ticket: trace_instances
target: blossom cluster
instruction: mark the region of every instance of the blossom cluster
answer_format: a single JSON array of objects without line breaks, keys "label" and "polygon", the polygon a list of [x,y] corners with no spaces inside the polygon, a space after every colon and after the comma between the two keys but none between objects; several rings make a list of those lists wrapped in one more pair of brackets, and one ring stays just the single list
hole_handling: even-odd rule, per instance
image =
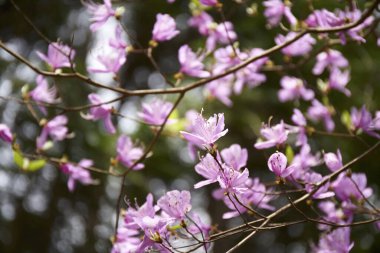
[{"label": "blossom cluster", "polygon": [[[293,10],[296,1],[280,0],[264,0],[259,7],[255,4],[248,8],[255,14],[261,14],[266,19],[268,29],[284,28],[271,40],[274,46],[266,50],[253,43],[249,48],[238,40],[241,35],[223,11],[223,1],[203,0],[190,1],[188,14],[176,17],[172,14],[157,13],[145,46],[135,43],[123,21],[125,10],[121,3],[103,0],[102,3],[84,2],[84,6],[89,15],[89,29],[97,36],[105,29],[112,34],[87,63],[88,77],[76,70],[77,52],[71,44],[58,41],[49,43],[46,54],[41,50],[36,53],[43,66],[36,76],[33,89],[22,89],[22,98],[41,129],[35,136],[35,154],[24,157],[15,134],[6,124],[0,123],[0,139],[13,149],[16,163],[29,164],[31,158],[56,164],[67,179],[67,188],[72,193],[77,187],[77,183],[94,186],[98,182],[90,172],[99,172],[92,159],[82,159],[78,162],[70,161],[64,153],[60,159],[51,155],[50,150],[64,145],[67,139],[75,138],[74,124],[67,111],[79,111],[83,121],[92,126],[101,123],[104,136],[113,140],[112,155],[108,169],[100,172],[125,178],[128,173],[148,169],[145,159],[151,155],[154,145],[167,126],[173,126],[175,139],[181,137],[187,142],[189,155],[195,163],[194,171],[199,179],[193,186],[193,191],[201,191],[209,186],[213,199],[225,204],[223,219],[243,218],[245,229],[253,229],[245,217],[264,219],[260,229],[273,229],[271,217],[281,213],[283,200],[305,217],[309,218],[292,201],[294,192],[305,194],[297,200],[305,201],[319,217],[307,219],[314,222],[321,233],[318,243],[311,244],[312,252],[320,253],[331,252],[347,253],[355,246],[350,237],[353,224],[361,217],[379,219],[378,209],[373,208],[369,198],[374,198],[374,190],[368,185],[366,173],[351,170],[342,160],[349,160],[342,147],[325,150],[315,137],[316,133],[331,136],[335,134],[367,143],[363,138],[380,141],[380,111],[367,105],[340,110],[330,98],[336,95],[347,99],[354,95],[351,83],[351,67],[345,51],[340,49],[349,42],[366,43],[368,33],[375,29],[379,19],[361,10],[353,1],[348,8],[333,10],[310,8],[310,12],[298,17]],[[130,203],[121,212],[121,218],[113,243],[112,253],[153,252],[172,252],[177,247],[192,250],[191,243],[201,245],[206,253],[212,246],[210,238],[214,232],[212,226],[203,222],[204,218],[192,208],[190,190],[173,190],[165,193],[155,203],[153,193],[148,193],[144,204]],[[207,117],[202,113],[177,108],[188,91],[201,87],[202,99],[215,98],[228,108],[234,106],[234,97],[261,86],[271,86],[273,98],[286,105],[293,105],[290,120],[272,117],[257,130],[258,137],[249,148],[235,142],[225,147],[221,140],[232,130],[226,128],[224,112]],[[132,54],[144,54],[165,82],[164,89],[130,90],[122,84],[124,69]],[[74,78],[98,88],[114,92],[111,98],[99,89],[86,90],[87,102],[84,106],[65,108],[58,84],[61,79],[52,77]],[[160,71],[161,63],[155,61],[153,52],[169,41],[182,42],[174,48],[178,60],[175,71],[169,75]],[[154,136],[151,144],[147,145],[124,133],[119,118],[129,118],[146,126]],[[120,107],[134,95],[145,98],[136,100],[139,108],[133,115],[122,115]],[[262,152],[266,164],[258,165],[248,160],[250,152]],[[195,31],[199,39],[198,44],[183,40],[186,29]],[[111,84],[103,84],[97,81],[97,76],[112,76]],[[261,165],[273,181],[267,182],[259,177]],[[310,61],[311,78],[304,75],[301,70]],[[273,85],[271,71],[280,75]],[[179,99],[174,103],[169,94],[179,94]],[[254,8],[263,8],[263,13],[255,13]],[[334,132],[343,128],[347,133]],[[120,93],[120,98],[114,98],[114,93]],[[166,0],[175,5],[176,0]]]},{"label": "blossom cluster", "polygon": [[210,226],[202,222],[198,214],[191,212],[191,196],[189,191],[182,191],[174,190],[166,193],[165,195],[158,199],[157,204],[154,204],[153,195],[149,193],[146,198],[146,202],[142,205],[131,205],[123,212],[121,225],[118,228],[114,245],[112,251],[113,253],[132,252],[145,252],[149,251],[170,252],[170,248],[174,246],[179,238],[187,240],[194,240],[205,239],[209,237],[210,230]]}]

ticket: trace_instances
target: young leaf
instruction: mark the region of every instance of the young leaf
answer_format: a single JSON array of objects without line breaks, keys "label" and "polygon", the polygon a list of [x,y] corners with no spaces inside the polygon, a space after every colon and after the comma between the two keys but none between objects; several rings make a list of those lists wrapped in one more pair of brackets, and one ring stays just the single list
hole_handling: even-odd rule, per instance
[{"label": "young leaf", "polygon": [[24,164],[24,158],[21,153],[16,150],[15,149],[13,153],[14,157],[14,161],[17,166],[22,169]]},{"label": "young leaf", "polygon": [[46,162],[45,160],[41,159],[37,160],[35,160],[30,162],[29,167],[26,169],[29,171],[36,171],[43,168],[45,166]]}]

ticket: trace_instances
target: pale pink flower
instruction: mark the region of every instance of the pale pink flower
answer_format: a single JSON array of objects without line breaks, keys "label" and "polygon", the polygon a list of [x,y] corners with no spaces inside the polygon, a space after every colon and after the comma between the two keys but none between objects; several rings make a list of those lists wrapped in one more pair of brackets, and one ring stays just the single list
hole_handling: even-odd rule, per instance
[{"label": "pale pink flower", "polygon": [[153,35],[152,39],[155,41],[160,42],[169,40],[176,36],[180,33],[177,29],[176,31],[176,25],[175,21],[170,15],[166,14],[162,14],[158,13],[156,17],[156,22],[154,25],[152,33]]}]

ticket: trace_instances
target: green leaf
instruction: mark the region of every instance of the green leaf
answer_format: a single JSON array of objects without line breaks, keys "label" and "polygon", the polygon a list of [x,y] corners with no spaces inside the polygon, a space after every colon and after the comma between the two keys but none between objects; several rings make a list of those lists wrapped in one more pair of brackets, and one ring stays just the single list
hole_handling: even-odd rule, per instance
[{"label": "green leaf", "polygon": [[29,171],[36,171],[43,168],[45,166],[46,162],[45,160],[41,159],[37,160],[35,160],[30,162],[29,167],[26,169]]},{"label": "green leaf", "polygon": [[21,170],[33,172],[38,170],[44,167],[46,163],[46,161],[42,159],[35,160],[31,161],[30,159],[23,157],[22,153],[17,150],[14,150],[13,153],[14,157],[14,161],[15,163]]},{"label": "green leaf", "polygon": [[350,113],[347,111],[343,111],[342,115],[341,116],[341,121],[343,124],[344,125],[345,125],[348,130],[350,130],[352,125]]},{"label": "green leaf", "polygon": [[13,154],[14,156],[14,161],[17,166],[22,169],[24,164],[24,158],[20,152],[16,150],[15,149]]},{"label": "green leaf", "polygon": [[289,144],[286,148],[285,152],[288,162],[289,165],[292,161],[294,157],[294,152],[291,146]]}]

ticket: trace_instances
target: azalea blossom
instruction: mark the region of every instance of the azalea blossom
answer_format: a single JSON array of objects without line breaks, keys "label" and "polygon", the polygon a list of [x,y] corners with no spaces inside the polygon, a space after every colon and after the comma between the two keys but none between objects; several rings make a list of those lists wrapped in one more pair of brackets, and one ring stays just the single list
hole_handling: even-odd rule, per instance
[{"label": "azalea blossom", "polygon": [[115,37],[110,39],[109,42],[109,46],[116,49],[117,50],[119,50],[121,54],[124,53],[128,46],[128,45],[124,37],[123,36],[123,30],[121,26],[119,25],[117,25],[115,29]]},{"label": "azalea blossom", "polygon": [[218,4],[218,1],[216,0],[200,0],[200,1],[203,5],[210,6],[214,6]]},{"label": "azalea blossom", "polygon": [[333,172],[343,167],[342,157],[339,149],[338,149],[336,154],[331,152],[327,153],[324,154],[324,161],[327,167]]},{"label": "azalea blossom", "polygon": [[43,149],[45,143],[46,143],[49,136],[55,141],[61,141],[66,138],[68,137],[68,127],[67,129],[66,125],[68,122],[68,118],[64,115],[58,115],[46,123],[44,125],[42,131],[40,135],[36,140],[38,149]]},{"label": "azalea blossom", "polygon": [[329,28],[341,25],[342,21],[336,14],[325,9],[320,9],[322,10],[316,10],[308,16],[308,17],[305,21],[306,24],[310,27],[314,27]]},{"label": "azalea blossom", "polygon": [[193,77],[205,78],[210,76],[209,72],[204,70],[204,65],[202,62],[202,57],[198,57],[191,49],[188,45],[183,45],[179,50],[178,57],[181,67],[180,72]]},{"label": "azalea blossom", "polygon": [[239,194],[244,193],[247,189],[247,185],[246,187],[245,183],[249,177],[249,172],[247,168],[245,169],[241,172],[235,170],[231,168],[226,168],[218,177],[218,181],[220,186],[225,194]]},{"label": "azalea blossom", "polygon": [[218,139],[225,135],[228,131],[228,129],[223,129],[225,128],[224,119],[224,114],[220,113],[221,114],[216,114],[208,119],[204,119],[202,115],[200,114],[193,120],[192,125],[192,131],[191,133],[183,131],[179,131],[185,139],[193,144],[203,148],[212,148]]},{"label": "azalea blossom", "polygon": [[380,111],[377,111],[375,114],[374,118],[373,118],[371,123],[369,127],[369,130],[380,130]]},{"label": "azalea blossom", "polygon": [[312,102],[312,106],[308,109],[307,113],[310,119],[315,122],[319,120],[323,120],[326,130],[330,132],[334,130],[335,126],[335,124],[332,118],[332,114],[328,108],[318,101],[319,100],[314,99]]},{"label": "azalea blossom", "polygon": [[98,54],[96,58],[97,62],[100,67],[90,67],[89,66],[88,71],[94,73],[111,73],[115,75],[117,75],[120,69],[126,61],[126,58],[125,53],[122,53],[116,51],[107,54],[105,53]]},{"label": "azalea blossom", "polygon": [[343,201],[349,201],[353,199],[362,201],[363,197],[367,198],[371,196],[373,192],[372,188],[367,187],[367,176],[363,173],[353,173],[349,178],[346,174],[342,173],[338,177],[332,184],[332,186],[338,198]]},{"label": "azalea blossom", "polygon": [[[305,190],[310,193],[314,191],[316,186],[317,185],[324,180],[324,177],[320,174],[312,171],[310,172],[305,173],[301,179],[305,184]],[[317,191],[313,193],[312,197],[315,199],[323,199],[332,197],[336,194],[334,192],[330,190],[330,183],[328,182],[320,186]]]},{"label": "azalea blossom", "polygon": [[207,12],[203,11],[202,12],[194,14],[188,21],[189,26],[197,28],[200,34],[204,36],[206,36],[209,34],[209,30],[212,25],[214,21],[213,19]]},{"label": "azalea blossom", "polygon": [[318,54],[316,58],[317,62],[316,63],[312,70],[313,74],[318,75],[322,74],[325,69],[327,68],[331,69],[338,68],[343,68],[348,67],[349,64],[347,60],[342,54],[342,53],[336,50],[330,49],[327,50]]},{"label": "azalea blossom", "polygon": [[310,100],[314,98],[314,92],[310,89],[305,88],[304,83],[304,81],[298,78],[289,76],[284,76],[280,81],[282,88],[278,93],[279,101],[284,102],[302,98],[302,99],[306,100]]},{"label": "azalea blossom", "polygon": [[[236,80],[233,89],[236,94],[241,94],[244,86],[248,86],[250,88],[254,88],[266,81],[266,76],[262,73],[260,71],[264,64],[268,61],[269,57],[263,57],[251,63],[244,68],[240,70],[236,73]],[[245,60],[249,57],[254,57],[258,56],[262,54],[264,50],[260,48],[254,48],[246,54],[240,54],[239,57],[240,59]]]},{"label": "azalea blossom", "polygon": [[4,124],[0,123],[0,139],[8,143],[12,143],[13,140],[13,136],[8,126]]},{"label": "azalea blossom", "polygon": [[56,69],[67,67],[71,67],[75,54],[75,50],[64,44],[60,42],[55,42],[48,45],[48,51],[46,55],[38,51],[36,52],[38,56],[50,66],[53,70],[58,70]]},{"label": "azalea blossom", "polygon": [[312,250],[313,253],[325,253],[329,252],[340,253],[349,253],[352,248],[353,248],[354,244],[350,242],[350,228],[348,227],[341,227],[343,228],[338,228],[326,234],[322,234],[322,235],[319,241],[318,245],[313,247]]},{"label": "azalea blossom", "polygon": [[155,42],[160,42],[169,40],[176,36],[180,33],[177,29],[176,31],[176,25],[175,21],[170,15],[166,14],[162,14],[158,13],[156,17],[156,23],[154,24],[153,31],[152,30],[153,35],[152,40],[157,41]]},{"label": "azalea blossom", "polygon": [[308,171],[309,171],[311,167],[314,167],[320,164],[321,162],[319,154],[313,154],[312,155],[310,146],[306,143],[301,147],[301,149],[298,154],[295,155],[292,161],[292,164],[295,168],[295,170],[293,174],[292,173],[293,178],[299,179],[300,178]]},{"label": "azalea blossom", "polygon": [[346,86],[350,80],[350,73],[348,70],[344,71],[342,71],[336,68],[335,68],[331,70],[331,71],[328,84],[328,88],[337,90],[343,93],[348,97],[352,96],[350,90],[347,89]]},{"label": "azalea blossom", "polygon": [[287,160],[286,156],[282,153],[280,152],[276,152],[269,157],[268,162],[268,166],[269,170],[273,172],[276,176],[284,178],[292,174],[295,167],[294,165],[291,165],[287,167]]},{"label": "azalea blossom", "polygon": [[[342,44],[346,44],[347,40],[346,36],[348,35],[351,39],[360,43],[362,43],[366,42],[365,38],[362,35],[363,28],[364,29],[372,24],[374,20],[374,16],[369,16],[362,22],[358,25],[346,31],[342,32],[339,33],[341,41]],[[355,6],[351,9],[348,9],[348,7],[345,11],[339,10],[337,11],[337,15],[343,23],[343,24],[347,22],[348,19],[350,23],[353,23],[357,21],[362,18],[362,11]]]},{"label": "azalea blossom", "polygon": [[218,24],[216,23],[211,23],[208,27],[208,37],[206,41],[206,48],[208,52],[210,52],[214,50],[216,46],[217,43],[223,44],[225,45],[235,41],[237,39],[237,35],[235,31],[234,32],[234,27],[232,23],[227,21]]},{"label": "azalea blossom", "polygon": [[191,206],[190,202],[191,200],[191,196],[189,191],[182,191],[174,190],[168,192],[157,201],[157,205],[167,214],[171,217],[179,220],[183,220],[184,219],[186,214],[191,210]]},{"label": "azalea blossom", "polygon": [[155,125],[162,125],[168,116],[171,111],[174,105],[170,102],[165,101],[158,99],[156,99],[148,103],[143,103],[142,106],[142,112],[139,112],[138,115],[145,123]]},{"label": "azalea blossom", "polygon": [[89,114],[82,116],[86,119],[95,121],[99,120],[103,120],[105,128],[106,129],[108,133],[113,134],[116,132],[115,126],[113,125],[112,120],[112,106],[108,105],[103,103],[105,102],[101,100],[100,96],[94,93],[90,93],[88,97],[90,101],[92,106]]},{"label": "azalea blossom", "polygon": [[229,44],[237,39],[237,35],[235,31],[232,23],[228,21],[217,24],[213,19],[207,12],[203,11],[195,14],[188,21],[189,26],[197,28],[199,33],[204,36],[207,36],[206,44],[206,48],[209,53],[215,49],[217,43],[224,44],[224,45]]},{"label": "azalea blossom", "polygon": [[[354,217],[353,216],[354,213],[350,210],[347,209],[343,206],[338,206],[332,201],[323,201],[318,204],[319,209],[325,214],[322,216],[323,220],[338,224],[347,224],[351,223]],[[323,224],[321,224],[317,227],[322,230],[330,230],[331,226]]]},{"label": "azalea blossom", "polygon": [[247,149],[243,148],[241,148],[241,146],[237,144],[233,144],[228,148],[223,149],[220,153],[223,160],[226,164],[236,170],[239,170],[247,165],[248,153]]},{"label": "azalea blossom", "polygon": [[277,145],[281,145],[287,141],[289,131],[286,129],[283,121],[280,123],[271,127],[264,124],[260,131],[261,135],[267,140],[261,141],[263,140],[259,140],[254,146],[256,149],[264,149],[276,146]]},{"label": "azalea blossom", "polygon": [[85,185],[93,184],[96,182],[91,178],[91,174],[87,168],[91,167],[93,165],[93,161],[87,159],[83,159],[76,165],[69,163],[63,163],[60,167],[60,168],[65,174],[69,175],[69,178],[67,183],[69,191],[73,192],[77,181]]},{"label": "azalea blossom", "polygon": [[110,17],[115,16],[116,12],[112,7],[112,5],[111,0],[103,0],[104,4],[96,4],[90,1],[91,2],[85,2],[85,6],[91,15],[90,22],[91,22],[90,29],[93,31],[95,31],[105,24]]},{"label": "azalea blossom", "polygon": [[233,106],[232,105],[232,99],[231,101],[230,97],[232,94],[232,86],[233,78],[232,74],[227,76],[223,77],[209,83],[205,86],[205,91],[208,97],[211,98],[215,98],[219,100],[220,102],[229,107]]},{"label": "azalea blossom", "polygon": [[293,114],[291,118],[292,120],[297,126],[291,128],[297,133],[297,138],[296,145],[298,146],[303,145],[307,143],[307,139],[306,129],[307,123],[306,119],[302,113],[299,109],[294,109],[293,112]]},{"label": "azalea blossom", "polygon": [[[194,185],[194,188],[199,188],[212,183],[217,182],[218,177],[220,173],[223,168],[220,168],[220,167],[217,161],[209,153],[204,157],[203,157],[199,163],[195,166],[195,171],[200,175],[207,179],[206,180],[201,181]],[[224,164],[221,165],[224,167]]]},{"label": "azalea blossom", "polygon": [[142,156],[144,153],[142,148],[138,147],[135,146],[129,136],[123,135],[122,135],[118,138],[117,145],[117,159],[122,162],[121,163],[129,168],[133,165],[134,165],[133,170],[140,170],[144,168],[144,164],[140,163],[136,163]]},{"label": "azalea blossom", "polygon": [[379,138],[380,138],[380,135],[373,131],[377,129],[372,126],[374,126],[372,116],[370,112],[366,109],[365,105],[363,105],[361,109],[353,108],[351,110],[351,115],[350,113],[351,119],[352,127],[354,131],[356,131],[360,130],[374,137]]},{"label": "azalea blossom", "polygon": [[[39,103],[47,103],[52,104],[57,103],[61,100],[57,98],[56,99],[57,94],[57,90],[56,90],[55,86],[54,86],[50,88],[48,83],[46,79],[41,75],[38,75],[36,79],[37,86],[32,90],[29,94],[33,100]],[[47,114],[47,110],[46,109],[43,105],[39,105],[39,107],[42,113],[46,115]]]},{"label": "azalea blossom", "polygon": [[263,2],[263,4],[266,8],[264,12],[265,17],[268,19],[268,23],[273,26],[275,26],[279,24],[283,16],[285,16],[290,24],[294,26],[295,25],[297,24],[297,20],[290,10],[290,7],[281,0],[267,0]]},{"label": "azalea blossom", "polygon": [[[289,56],[302,56],[308,53],[312,50],[313,46],[316,42],[316,40],[309,34],[307,34],[302,37],[301,38],[282,49],[281,50],[282,53]],[[297,33],[293,32],[289,32],[286,36],[279,34],[275,39],[276,44],[279,45],[291,40],[296,37]]]},{"label": "azalea blossom", "polygon": [[233,46],[229,45],[226,47],[222,48],[218,48],[214,53],[214,57],[217,62],[215,64],[213,68],[213,74],[218,74],[222,73],[229,68],[234,66],[242,62],[242,59],[246,59],[248,55],[246,53],[242,53],[239,48],[234,48]]}]

